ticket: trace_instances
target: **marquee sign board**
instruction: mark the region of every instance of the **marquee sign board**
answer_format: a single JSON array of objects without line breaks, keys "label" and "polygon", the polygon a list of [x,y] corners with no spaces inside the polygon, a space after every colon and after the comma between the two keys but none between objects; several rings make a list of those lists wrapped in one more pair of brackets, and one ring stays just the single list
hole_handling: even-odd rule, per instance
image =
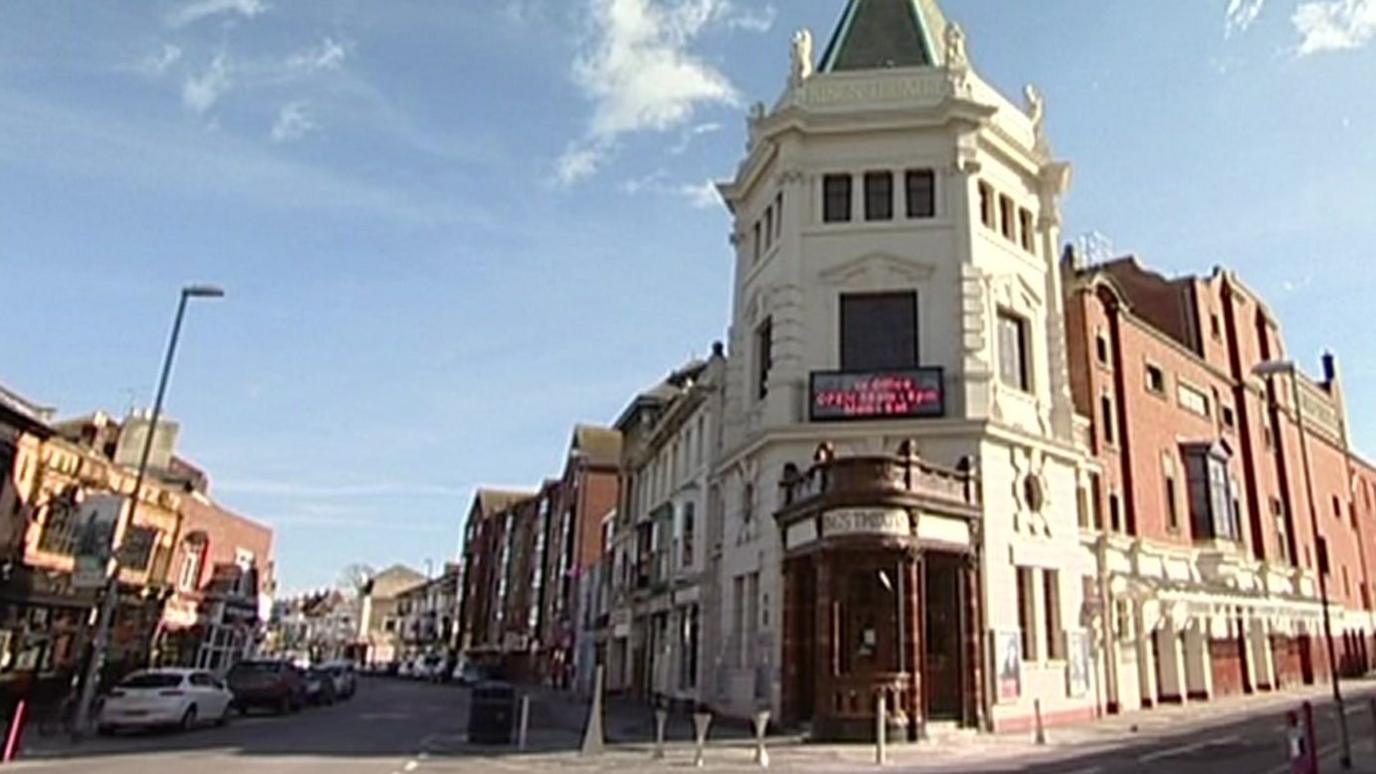
[{"label": "marquee sign board", "polygon": [[945,415],[944,380],[942,368],[921,368],[915,369],[860,373],[852,372],[814,372],[811,376],[809,417],[813,422],[919,418],[939,418]]}]

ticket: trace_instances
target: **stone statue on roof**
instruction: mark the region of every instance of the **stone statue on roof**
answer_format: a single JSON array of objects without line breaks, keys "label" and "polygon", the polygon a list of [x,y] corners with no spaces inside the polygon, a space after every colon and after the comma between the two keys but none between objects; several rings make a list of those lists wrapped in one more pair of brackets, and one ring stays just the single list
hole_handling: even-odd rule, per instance
[{"label": "stone statue on roof", "polygon": [[945,53],[944,57],[947,68],[952,70],[968,68],[969,64],[964,32],[958,24],[948,23],[944,33]]},{"label": "stone statue on roof", "polygon": [[1032,125],[1037,150],[1044,151],[1049,149],[1045,129],[1045,102],[1043,97],[1034,85],[1028,83],[1024,92],[1028,105],[1027,113]]},{"label": "stone statue on roof", "polygon": [[796,88],[812,75],[814,70],[813,55],[813,36],[811,30],[804,28],[794,33],[792,44],[792,55],[790,85]]}]

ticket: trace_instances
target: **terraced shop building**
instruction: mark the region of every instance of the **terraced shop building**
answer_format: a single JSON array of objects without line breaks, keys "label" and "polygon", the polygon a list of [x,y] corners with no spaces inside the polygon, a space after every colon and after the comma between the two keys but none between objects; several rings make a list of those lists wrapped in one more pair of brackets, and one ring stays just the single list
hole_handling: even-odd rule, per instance
[{"label": "terraced shop building", "polygon": [[769,706],[787,724],[809,724],[820,739],[872,736],[877,699],[885,702],[896,732],[915,735],[924,722],[1003,730],[1030,726],[1036,701],[1049,721],[1087,719],[1096,711],[1090,635],[1082,623],[1084,577],[1096,572],[1092,555],[1081,551],[1076,492],[1093,469],[1086,422],[1076,417],[1067,365],[1059,265],[1060,200],[1069,182],[1069,166],[1055,159],[1044,129],[1042,101],[1033,89],[1017,104],[987,85],[970,63],[964,36],[932,0],[851,0],[816,65],[809,32],[796,36],[788,87],[772,108],[759,103],[750,111],[748,155],[721,191],[734,217],[735,274],[722,455],[708,500],[723,513],[719,621],[711,700],[734,715]]}]

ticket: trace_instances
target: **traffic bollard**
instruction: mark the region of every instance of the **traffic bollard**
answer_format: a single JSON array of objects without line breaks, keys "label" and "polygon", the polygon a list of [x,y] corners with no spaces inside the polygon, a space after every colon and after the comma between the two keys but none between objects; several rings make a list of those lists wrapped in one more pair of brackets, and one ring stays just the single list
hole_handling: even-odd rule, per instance
[{"label": "traffic bollard", "polygon": [[1312,739],[1312,716],[1309,712],[1309,706],[1306,702],[1302,708],[1306,714],[1302,723],[1300,714],[1293,710],[1286,712],[1286,723],[1287,752],[1292,774],[1318,774],[1316,751]]},{"label": "traffic bollard", "polygon": [[9,763],[16,757],[18,744],[23,728],[27,708],[26,700],[21,698],[17,703],[14,714],[11,719],[2,756],[0,762]]},{"label": "traffic bollard", "polygon": [[696,737],[696,752],[693,766],[700,768],[705,765],[705,757],[704,752],[707,735],[712,718],[711,714],[707,712],[698,712],[693,715]]},{"label": "traffic bollard", "polygon": [[876,697],[876,765],[883,766],[887,764],[887,731],[886,727],[887,721],[887,710],[885,698],[882,694]]},{"label": "traffic bollard", "polygon": [[604,749],[603,720],[603,703],[602,699],[604,674],[603,667],[599,665],[595,669],[594,691],[593,700],[581,750],[581,755],[586,756],[600,755]]},{"label": "traffic bollard", "polygon": [[1044,745],[1047,743],[1041,707],[1041,702],[1039,698],[1034,700],[1035,726],[1035,736],[1034,740],[1036,745]]},{"label": "traffic bollard", "polygon": [[527,747],[529,724],[530,698],[527,694],[521,696],[519,712],[518,741],[518,748],[523,752]]},{"label": "traffic bollard", "polygon": [[770,761],[765,740],[770,714],[768,709],[755,713],[754,720],[756,739],[756,747],[754,761],[761,768],[768,768]]},{"label": "traffic bollard", "polygon": [[652,757],[656,760],[661,760],[665,758],[665,737],[668,715],[666,710],[660,708],[655,710],[656,735],[654,752]]}]

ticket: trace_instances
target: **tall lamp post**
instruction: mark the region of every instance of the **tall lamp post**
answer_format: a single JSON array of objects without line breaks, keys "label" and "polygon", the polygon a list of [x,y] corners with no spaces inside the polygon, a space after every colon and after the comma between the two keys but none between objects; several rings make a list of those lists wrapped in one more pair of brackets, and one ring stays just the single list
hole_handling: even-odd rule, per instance
[{"label": "tall lamp post", "polygon": [[[127,519],[127,523],[132,525],[136,514],[169,379],[187,305],[191,299],[216,299],[225,296],[224,291],[218,287],[209,285],[190,285],[182,288],[174,322],[164,359],[149,426],[141,453]],[[119,591],[119,564],[117,547],[111,547],[112,569],[106,581],[92,653],[85,672],[73,732],[73,737],[78,737],[89,727],[98,678],[107,654],[114,615],[117,610]]]},{"label": "tall lamp post", "polygon": [[1299,389],[1299,371],[1294,361],[1274,360],[1259,364],[1253,372],[1262,377],[1288,375],[1291,386],[1291,394],[1299,435],[1302,464],[1304,471],[1307,501],[1311,522],[1312,537],[1318,561],[1318,581],[1322,609],[1324,630],[1333,697],[1337,712],[1340,737],[1340,765],[1345,769],[1352,769],[1351,749],[1332,632],[1326,576],[1329,566],[1327,544],[1319,535],[1306,429]]}]

